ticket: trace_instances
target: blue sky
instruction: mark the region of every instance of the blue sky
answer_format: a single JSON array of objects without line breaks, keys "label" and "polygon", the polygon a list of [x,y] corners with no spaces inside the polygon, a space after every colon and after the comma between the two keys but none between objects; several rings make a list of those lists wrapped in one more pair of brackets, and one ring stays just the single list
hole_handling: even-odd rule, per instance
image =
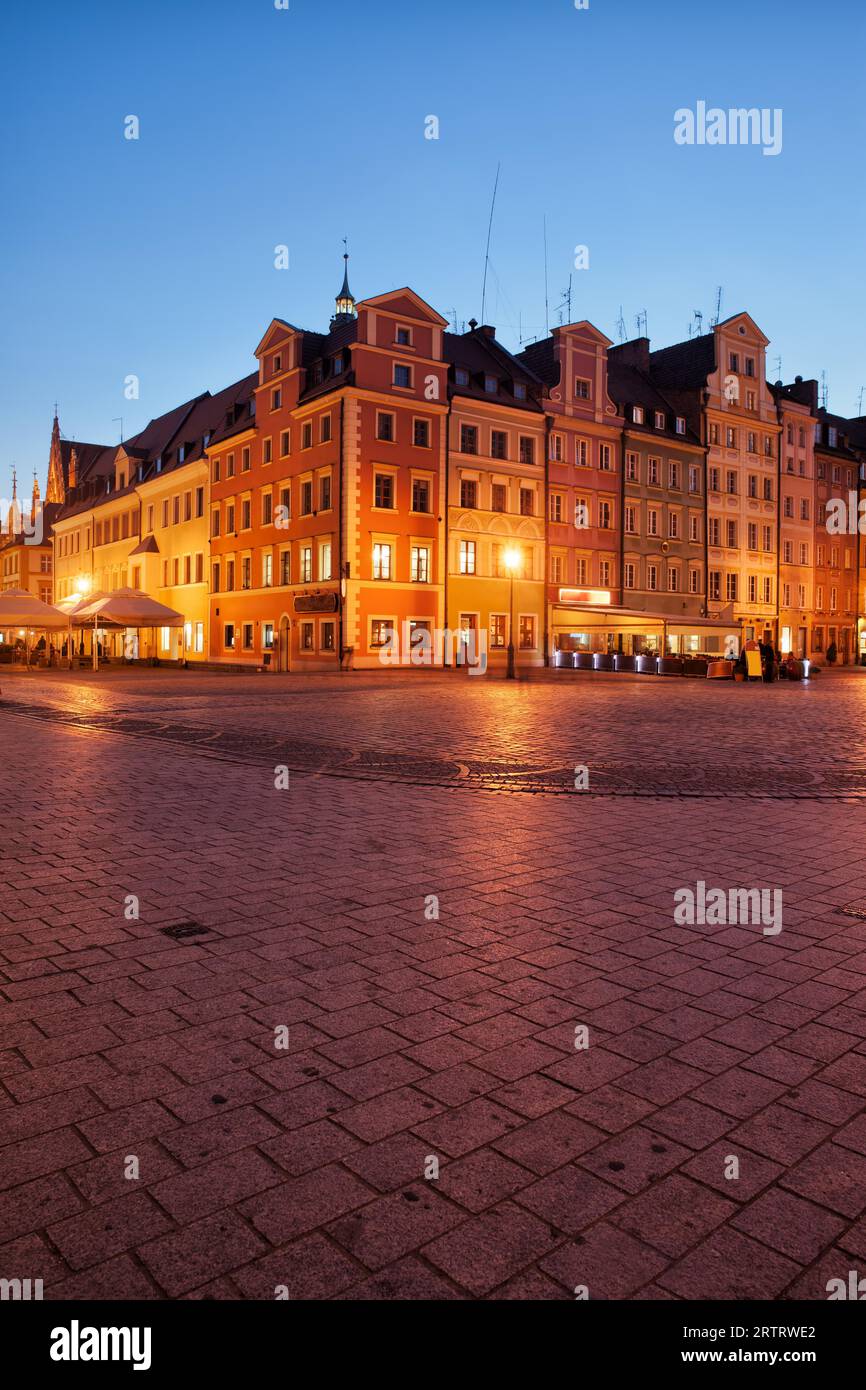
[{"label": "blue sky", "polygon": [[[326,327],[341,276],[342,236],[349,236],[352,288],[359,298],[408,283],[446,316],[480,317],[485,238],[496,163],[501,162],[485,313],[509,348],[544,331],[544,217],[547,221],[550,321],[555,324],[577,244],[589,246],[590,269],[572,272],[572,319],[588,318],[616,341],[620,305],[631,337],[643,309],[654,347],[680,340],[698,308],[708,323],[721,284],[723,316],[748,308],[770,339],[768,374],[828,376],[830,409],[852,415],[866,378],[863,321],[864,120],[859,72],[866,36],[862,0],[729,0],[716,6],[689,0],[592,0],[586,12],[565,0],[297,0],[282,12],[269,0],[149,0],[146,4],[48,2],[7,11],[0,69],[0,144],[6,196],[2,222],[0,367],[6,389],[0,465],[0,496],[8,497],[13,461],[28,494],[35,466],[43,484],[54,400],[66,436],[109,443],[137,431],[152,417],[203,389],[218,389],[253,369],[252,351],[273,315],[317,330]],[[674,111],[700,101],[717,106],[782,108],[783,153],[767,158],[758,147],[680,147],[673,141]],[[274,269],[274,246],[290,246],[290,270]],[[140,117],[140,140],[123,139],[124,117]],[[140,378],[140,399],[124,400],[124,378]],[[424,139],[426,116],[439,117],[440,139]]]}]

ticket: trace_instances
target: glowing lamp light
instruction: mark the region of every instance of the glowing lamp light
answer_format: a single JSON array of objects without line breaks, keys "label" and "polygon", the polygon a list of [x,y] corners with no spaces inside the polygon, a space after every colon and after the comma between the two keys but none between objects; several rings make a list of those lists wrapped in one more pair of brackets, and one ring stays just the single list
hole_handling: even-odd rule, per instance
[{"label": "glowing lamp light", "polygon": [[522,558],[521,553],[517,548],[510,547],[505,550],[503,557],[503,562],[506,569],[510,574],[514,574],[521,566]]}]

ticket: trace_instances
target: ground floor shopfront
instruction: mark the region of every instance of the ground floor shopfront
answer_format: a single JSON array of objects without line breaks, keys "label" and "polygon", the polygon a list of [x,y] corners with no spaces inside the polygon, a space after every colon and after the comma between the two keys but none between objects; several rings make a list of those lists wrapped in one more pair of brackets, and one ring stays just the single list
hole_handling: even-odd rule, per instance
[{"label": "ground floor shopfront", "polygon": [[722,618],[695,618],[648,612],[616,606],[589,606],[579,607],[559,604],[552,607],[550,617],[551,657],[555,660],[557,652],[619,653],[629,656],[713,656],[738,655],[741,637],[738,626],[730,620]]}]

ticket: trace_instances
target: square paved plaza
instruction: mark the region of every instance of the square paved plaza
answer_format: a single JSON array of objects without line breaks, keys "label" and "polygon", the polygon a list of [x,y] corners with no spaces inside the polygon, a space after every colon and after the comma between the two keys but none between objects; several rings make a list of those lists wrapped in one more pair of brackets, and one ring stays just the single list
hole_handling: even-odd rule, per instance
[{"label": "square paved plaza", "polygon": [[[43,1279],[46,1298],[569,1299],[827,1299],[827,1283],[866,1261],[866,671],[826,672],[811,684],[754,685],[552,672],[519,682],[426,673],[281,678],[155,670],[0,675],[0,773],[4,811],[0,976],[0,1278]],[[779,918],[713,921],[675,910],[698,887],[765,891]]]}]

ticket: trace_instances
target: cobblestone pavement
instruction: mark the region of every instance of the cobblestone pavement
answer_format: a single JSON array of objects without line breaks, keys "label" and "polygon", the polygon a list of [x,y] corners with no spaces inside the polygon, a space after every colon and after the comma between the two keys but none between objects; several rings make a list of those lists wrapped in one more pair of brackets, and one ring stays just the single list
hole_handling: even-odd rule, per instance
[{"label": "cobblestone pavement", "polygon": [[[452,677],[279,679],[155,672],[0,677],[0,768],[4,813],[0,962],[0,1278],[43,1278],[46,1298],[74,1297],[357,1298],[569,1299],[584,1284],[593,1298],[826,1298],[826,1282],[866,1262],[866,863],[863,675],[825,674],[815,686],[742,687],[569,675],[516,684]],[[758,925],[677,925],[673,892],[698,883],[782,890],[783,931],[769,936]],[[282,791],[273,784],[281,749],[313,749]],[[590,793],[572,790],[575,763],[589,766]],[[622,781],[606,788],[599,770],[610,766]],[[165,933],[189,923],[204,934]]]}]

